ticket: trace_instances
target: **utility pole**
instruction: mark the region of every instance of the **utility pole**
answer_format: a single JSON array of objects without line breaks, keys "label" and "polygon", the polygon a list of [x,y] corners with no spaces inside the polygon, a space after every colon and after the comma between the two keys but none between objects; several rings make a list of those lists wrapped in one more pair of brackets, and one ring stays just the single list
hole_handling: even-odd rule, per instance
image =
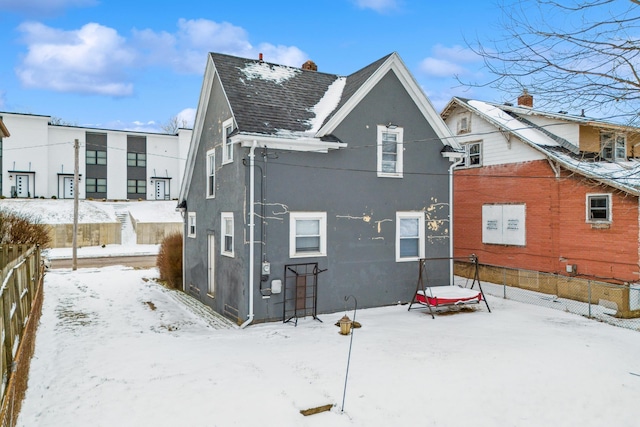
[{"label": "utility pole", "polygon": [[79,143],[78,139],[74,139],[74,181],[73,185],[74,201],[73,224],[72,256],[72,269],[73,271],[77,270],[77,245],[78,223],[78,218],[79,202],[78,195],[79,173]]}]

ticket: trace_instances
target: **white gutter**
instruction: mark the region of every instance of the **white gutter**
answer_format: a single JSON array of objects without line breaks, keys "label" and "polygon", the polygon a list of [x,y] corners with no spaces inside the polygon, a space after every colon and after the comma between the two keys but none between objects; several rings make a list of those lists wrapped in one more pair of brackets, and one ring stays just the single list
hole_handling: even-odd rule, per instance
[{"label": "white gutter", "polygon": [[254,260],[255,256],[254,243],[254,235],[255,223],[254,219],[255,215],[254,203],[255,197],[255,186],[254,182],[255,172],[255,150],[257,146],[257,141],[254,141],[249,153],[250,183],[249,197],[250,197],[249,206],[249,258],[249,311],[248,318],[240,327],[242,330],[254,320],[254,306],[253,302],[254,286]]},{"label": "white gutter", "polygon": [[450,285],[454,286],[454,247],[453,200],[454,196],[453,191],[453,170],[464,161],[464,153],[456,152],[446,152],[441,154],[450,161],[453,161],[449,168],[449,238],[450,236],[449,261]]}]

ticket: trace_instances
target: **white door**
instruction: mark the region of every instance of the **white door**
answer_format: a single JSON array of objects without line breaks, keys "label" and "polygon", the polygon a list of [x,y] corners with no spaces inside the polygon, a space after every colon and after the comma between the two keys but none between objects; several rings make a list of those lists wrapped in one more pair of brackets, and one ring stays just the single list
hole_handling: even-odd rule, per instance
[{"label": "white door", "polygon": [[67,199],[75,197],[74,196],[74,188],[73,186],[74,182],[74,178],[72,177],[64,177],[63,188],[63,198]]},{"label": "white door", "polygon": [[16,175],[16,189],[17,197],[21,198],[25,198],[30,197],[29,190],[29,175]]},{"label": "white door", "polygon": [[208,294],[213,297],[215,296],[215,235],[208,235]]},{"label": "white door", "polygon": [[166,184],[164,180],[156,180],[156,200],[164,200],[165,198],[165,190]]}]

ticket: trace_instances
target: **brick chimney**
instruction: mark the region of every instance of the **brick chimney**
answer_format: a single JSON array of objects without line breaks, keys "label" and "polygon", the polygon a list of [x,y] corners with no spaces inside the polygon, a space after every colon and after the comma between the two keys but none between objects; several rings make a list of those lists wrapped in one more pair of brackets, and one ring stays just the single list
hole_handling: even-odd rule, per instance
[{"label": "brick chimney", "polygon": [[533,106],[533,97],[532,95],[528,93],[527,88],[523,89],[523,93],[519,96],[517,100],[518,106],[522,106],[532,108]]},{"label": "brick chimney", "polygon": [[313,61],[309,60],[303,64],[301,68],[304,70],[315,71],[317,71],[317,66]]}]

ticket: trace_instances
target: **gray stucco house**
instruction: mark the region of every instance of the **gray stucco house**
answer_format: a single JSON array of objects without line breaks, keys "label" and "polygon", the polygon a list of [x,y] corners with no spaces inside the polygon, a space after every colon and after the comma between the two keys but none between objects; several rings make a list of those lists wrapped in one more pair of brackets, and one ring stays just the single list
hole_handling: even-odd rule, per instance
[{"label": "gray stucco house", "polygon": [[179,203],[185,217],[184,262],[184,290],[239,324],[276,320],[292,320],[352,308],[353,301],[346,303],[344,298],[353,294],[361,308],[411,301],[415,290],[420,258],[440,258],[429,263],[430,284],[449,285],[451,270],[450,198],[451,178],[459,146],[399,56],[394,52],[345,77],[319,72],[311,60],[297,68],[211,52],[208,57]]}]

